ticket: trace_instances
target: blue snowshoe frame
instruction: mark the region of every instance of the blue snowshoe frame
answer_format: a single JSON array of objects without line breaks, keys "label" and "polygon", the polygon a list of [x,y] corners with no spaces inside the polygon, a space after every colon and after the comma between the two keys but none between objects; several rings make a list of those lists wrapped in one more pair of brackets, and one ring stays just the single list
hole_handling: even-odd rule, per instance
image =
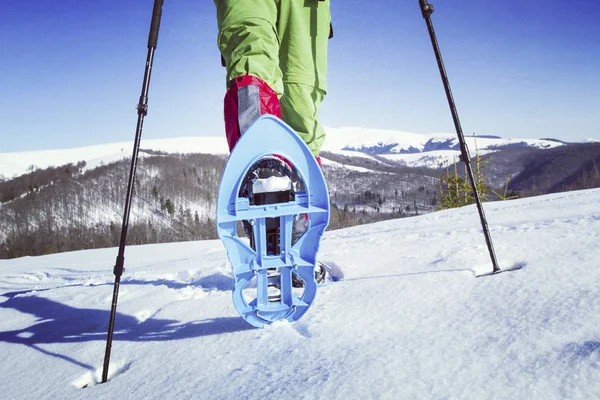
[{"label": "blue snowshoe frame", "polygon": [[[329,222],[330,207],[327,187],[322,171],[315,158],[303,140],[286,124],[275,116],[265,115],[256,120],[241,137],[231,153],[222,177],[217,204],[217,228],[219,237],[225,245],[234,276],[233,302],[236,309],[247,322],[256,327],[262,327],[278,320],[296,321],[304,315],[316,297],[317,285],[315,278],[316,258],[321,238]],[[248,171],[260,158],[275,154],[282,156],[292,164],[305,186],[305,192],[296,192],[294,201],[265,205],[250,205],[249,200],[239,196],[241,184]],[[280,217],[280,255],[268,255],[266,241],[266,218]],[[267,269],[278,268],[280,275],[280,297],[278,301],[269,301]],[[308,228],[298,241],[292,245],[292,228],[295,215],[308,214]],[[253,234],[256,250],[252,249],[246,241],[237,235],[238,221],[253,220]],[[306,282],[301,296],[294,294],[292,283],[292,271]],[[247,302],[242,292],[256,275],[256,298]]]}]

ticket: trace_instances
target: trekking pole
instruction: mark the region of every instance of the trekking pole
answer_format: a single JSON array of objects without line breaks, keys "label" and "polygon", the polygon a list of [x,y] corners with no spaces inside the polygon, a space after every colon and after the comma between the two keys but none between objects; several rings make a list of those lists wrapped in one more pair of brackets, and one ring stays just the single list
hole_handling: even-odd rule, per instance
[{"label": "trekking pole", "polygon": [[114,268],[114,272],[115,278],[111,310],[101,384],[107,381],[110,358],[114,328],[120,281],[124,268],[124,256],[131,204],[133,193],[135,176],[144,117],[147,115],[147,106],[149,85],[155,48],[156,49],[162,11],[162,7],[164,0],[155,0],[154,5],[152,19],[149,33],[147,58],[141,95],[137,107],[138,118],[130,169],[120,240],[118,254]]},{"label": "trekking pole", "polygon": [[434,10],[432,5],[426,0],[419,0],[422,14],[426,22],[441,76],[458,138],[459,139],[461,154],[460,158],[465,164],[470,182],[472,187],[482,226],[493,267],[493,271],[487,275],[499,273],[505,271],[499,268],[492,242],[492,241],[484,211],[476,184],[471,164],[468,149],[466,144],[448,79],[443,62],[433,26],[430,16]]}]

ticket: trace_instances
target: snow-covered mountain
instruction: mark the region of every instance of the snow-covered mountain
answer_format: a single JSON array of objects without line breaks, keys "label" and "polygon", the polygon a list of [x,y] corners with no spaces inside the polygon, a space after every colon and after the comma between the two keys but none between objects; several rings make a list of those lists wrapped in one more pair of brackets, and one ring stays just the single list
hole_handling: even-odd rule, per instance
[{"label": "snow-covered mountain", "polygon": [[209,241],[128,247],[125,256],[126,271],[122,278],[108,383],[99,385],[112,295],[115,248],[0,261],[0,382],[3,399],[347,399],[596,399],[600,390],[600,305],[598,255],[600,189],[591,189],[487,204],[489,224],[501,267],[522,266],[521,270],[475,279],[474,274],[492,269],[475,206],[327,232],[321,244],[320,258],[337,266],[344,279],[319,289],[314,305],[298,323],[277,323],[265,329],[253,329],[236,314],[231,298],[231,269],[220,241]]},{"label": "snow-covered mountain", "polygon": [[[326,130],[328,135],[323,150],[338,153],[343,152],[351,157],[355,153],[376,155],[390,161],[398,162],[411,167],[423,167],[438,168],[456,162],[460,154],[459,142],[456,134],[442,133],[423,134],[388,130],[355,128],[330,128]],[[465,140],[472,156],[478,151],[480,155],[488,154],[506,147],[520,148],[529,147],[533,148],[548,149],[563,145],[563,142],[550,139],[505,139],[495,136],[466,136]]]},{"label": "snow-covered mountain", "polygon": [[[408,154],[447,150],[459,150],[459,144],[456,134],[444,133],[423,134],[389,130],[356,128],[327,128],[328,135],[324,150],[336,152],[340,150],[347,150],[373,154]],[[474,148],[476,144],[479,149],[484,150],[507,146],[521,147],[551,148],[564,144],[560,141],[549,139],[506,139],[496,136],[466,136],[468,146]]]},{"label": "snow-covered mountain", "polygon": [[[85,161],[88,169],[92,169],[100,165],[105,164],[131,156],[132,152],[133,142],[119,142],[69,149],[0,153],[0,175],[7,177],[17,176],[25,173],[30,166],[34,166],[38,168],[44,168]],[[146,156],[144,150],[158,151],[169,153],[180,153],[184,154],[193,153],[228,154],[227,142],[224,137],[185,137],[181,138],[141,140],[140,157]]]},{"label": "snow-covered mountain", "polygon": [[[460,153],[456,135],[447,133],[422,134],[388,130],[356,128],[327,128],[327,137],[323,151],[355,157],[371,158],[375,156],[410,166],[423,166],[436,168],[455,161]],[[0,153],[0,175],[11,177],[24,174],[31,165],[41,168],[85,161],[90,169],[103,163],[107,163],[131,156],[133,142],[119,142],[71,149],[5,153]],[[225,137],[184,137],[167,139],[142,139],[141,149],[173,153],[195,153],[228,154],[228,149]],[[471,137],[467,138],[469,148],[473,156],[476,146],[481,154],[486,154],[507,146],[522,147],[551,148],[563,145],[560,141],[545,139],[503,139],[498,137],[482,136],[475,139]]]}]

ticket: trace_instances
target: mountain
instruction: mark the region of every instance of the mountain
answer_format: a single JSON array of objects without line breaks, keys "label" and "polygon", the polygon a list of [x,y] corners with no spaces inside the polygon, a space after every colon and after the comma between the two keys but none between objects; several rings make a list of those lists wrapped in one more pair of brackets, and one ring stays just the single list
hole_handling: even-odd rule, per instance
[{"label": "mountain", "polygon": [[534,194],[549,193],[600,186],[600,143],[596,142],[580,143],[556,148],[529,156],[520,173],[511,180],[509,186],[511,190],[525,192],[529,191]]},{"label": "mountain", "polygon": [[[91,168],[83,161],[58,167],[32,170],[16,178],[0,182],[0,258],[20,257],[89,248],[100,248],[118,244],[129,169],[129,159],[123,159]],[[210,154],[158,154],[154,151],[145,150],[137,165],[135,191],[131,209],[128,239],[129,244],[140,244],[217,238],[214,223],[218,187],[227,156]],[[323,169],[327,180],[333,206],[330,230],[372,221],[431,212],[435,205],[436,180],[431,171],[424,173],[405,167],[383,166],[385,170],[360,167],[324,159]]]},{"label": "mountain", "polygon": [[218,240],[127,247],[124,274],[121,281],[108,383],[100,384],[114,279],[113,268],[117,248],[110,248],[0,261],[0,381],[3,399],[169,399],[194,398],[227,399],[500,399],[595,399],[600,391],[598,369],[600,362],[600,297],[597,290],[600,279],[596,250],[600,229],[600,190],[594,189],[493,203],[486,209],[500,267],[519,265],[521,270],[476,279],[473,274],[491,269],[475,205],[325,233],[319,257],[336,265],[345,279],[319,289],[311,310],[297,323],[280,322],[262,330],[250,327],[235,311],[231,298],[232,276],[223,246]]},{"label": "mountain", "polygon": [[[31,171],[17,178],[0,183],[0,258],[45,254],[79,249],[107,247],[118,244],[129,173],[129,160],[123,159],[91,169],[87,168],[85,162]],[[221,174],[225,164],[225,158],[209,154],[190,154],[186,155],[147,155],[140,159],[137,167],[134,197],[131,208],[128,243],[137,244],[215,238],[214,216],[216,212],[216,196]]]},{"label": "mountain", "polygon": [[[376,129],[350,128],[330,128],[326,130],[328,135],[323,150],[333,153],[351,155],[357,153],[375,155],[387,160],[412,167],[440,168],[457,161],[460,154],[460,148],[456,134],[444,133],[425,134]],[[552,139],[503,139],[497,136],[485,135],[465,136],[466,143],[473,157],[476,151],[483,155],[505,149],[528,148],[549,149],[564,145],[566,143]]]},{"label": "mountain", "polygon": [[[131,156],[134,142],[119,142],[69,149],[0,153],[0,176],[7,178],[21,175],[31,170],[63,165],[70,163],[75,164],[85,160],[87,169],[92,169],[98,166],[108,164]],[[141,157],[158,152],[163,153],[174,153],[189,154],[193,153],[228,154],[228,149],[225,137],[186,137],[182,138],[162,139],[145,139],[141,141],[140,153]]]},{"label": "mountain", "polygon": [[[422,134],[388,130],[356,128],[327,128],[327,138],[322,151],[354,157],[369,158],[376,155],[382,162],[397,163],[411,167],[441,168],[456,161],[460,153],[456,135],[447,133]],[[131,156],[133,142],[120,142],[69,149],[4,153],[0,153],[0,176],[7,178],[18,176],[32,169],[86,161],[87,168],[92,168]],[[225,137],[183,137],[167,139],[143,139],[141,143],[141,157],[151,152],[191,154],[189,153],[229,154]],[[477,148],[481,155],[507,148],[533,148],[548,149],[564,145],[564,142],[548,139],[504,139],[494,136],[467,137],[466,141],[473,156]]]},{"label": "mountain", "polygon": [[[5,177],[14,172],[16,177],[0,179],[0,258],[24,256],[110,246],[118,243],[132,143],[114,143],[74,149],[0,154],[0,171]],[[456,141],[444,134],[426,135],[376,130],[330,130],[322,161],[332,204],[330,230],[371,222],[432,212],[440,205],[440,176],[447,170],[414,165],[447,165],[457,157]],[[131,244],[154,243],[215,238],[214,220],[216,195],[227,152],[226,139],[200,137],[142,141],[128,239]],[[489,186],[501,191],[508,190],[510,196],[521,196],[600,186],[598,167],[599,143],[566,144],[552,140],[505,140],[495,137],[477,138],[478,154],[485,154],[483,174]],[[490,191],[488,199],[498,198]]]}]

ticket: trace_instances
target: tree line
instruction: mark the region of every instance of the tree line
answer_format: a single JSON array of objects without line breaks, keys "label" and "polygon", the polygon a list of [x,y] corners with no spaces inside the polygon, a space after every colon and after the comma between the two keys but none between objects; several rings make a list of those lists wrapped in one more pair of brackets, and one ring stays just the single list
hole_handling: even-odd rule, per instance
[{"label": "tree line", "polygon": [[[84,162],[43,169],[31,168],[22,176],[0,182],[0,259],[115,246],[119,243],[130,161],[124,159],[91,169]],[[127,239],[128,244],[140,244],[209,239],[216,239],[215,217],[218,189],[226,157],[208,154],[162,154],[154,152],[141,151],[137,171]],[[436,193],[436,179],[429,174],[416,173],[404,168],[385,167],[385,171],[358,171],[351,168],[324,167],[329,188],[332,207],[330,230],[380,220],[429,212],[433,210]]]},{"label": "tree line", "polygon": [[[8,258],[93,248],[115,246],[119,242],[130,160],[123,160],[85,171],[85,163],[31,171],[23,176],[0,183],[2,205],[0,209],[0,258]],[[146,156],[142,155],[137,169],[128,235],[128,244],[139,244],[215,238],[214,216],[216,208],[216,195],[220,178],[225,162],[225,158],[207,154]]]}]

